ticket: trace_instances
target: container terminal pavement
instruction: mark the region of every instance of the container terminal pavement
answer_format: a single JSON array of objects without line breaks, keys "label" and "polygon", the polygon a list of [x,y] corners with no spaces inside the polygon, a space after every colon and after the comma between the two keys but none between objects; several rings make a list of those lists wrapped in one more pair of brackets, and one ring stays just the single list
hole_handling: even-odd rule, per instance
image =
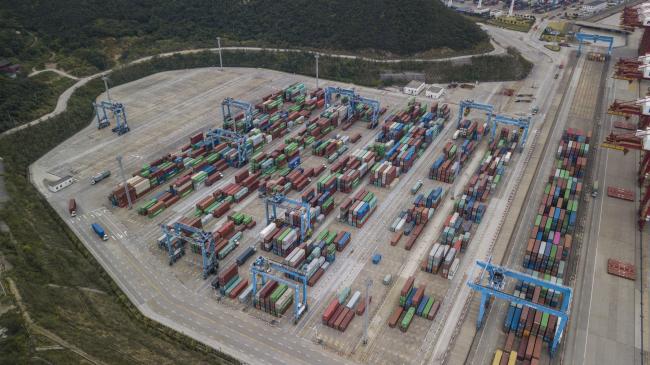
[{"label": "container terminal pavement", "polygon": [[[473,90],[459,89],[440,102],[398,93],[326,82],[319,90],[310,78],[264,70],[234,69],[224,72],[202,69],[157,74],[111,90],[111,95],[127,108],[129,132],[119,135],[106,128],[88,127],[31,166],[34,182],[97,259],[144,314],[249,363],[413,363],[432,329],[442,326],[454,276],[468,265],[463,260],[480,242],[476,237],[524,166],[524,143],[534,120],[512,117],[524,108],[494,94],[495,85],[484,84]],[[579,170],[585,163],[589,137],[582,130],[567,130],[557,153],[559,173],[557,183],[550,183],[547,202],[537,224],[540,236],[525,253],[535,277],[558,285],[571,247],[570,237],[582,184]],[[539,358],[536,346],[547,348],[554,341],[558,317],[540,312],[540,322],[533,313],[507,315],[525,326],[530,317],[535,328],[529,361]],[[562,301],[552,290],[526,284],[509,293],[552,308]],[[467,99],[497,101],[508,114],[489,119],[476,102],[459,112],[456,104]],[[44,189],[43,181],[70,174],[78,181],[55,194]],[[91,185],[91,179],[105,171],[113,172]],[[120,167],[114,157],[122,156]]]}]

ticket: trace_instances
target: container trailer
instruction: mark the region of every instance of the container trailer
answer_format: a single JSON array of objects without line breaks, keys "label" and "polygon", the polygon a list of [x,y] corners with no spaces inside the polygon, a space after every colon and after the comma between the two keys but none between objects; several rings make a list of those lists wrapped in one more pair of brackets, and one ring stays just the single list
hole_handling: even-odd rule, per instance
[{"label": "container trailer", "polygon": [[250,246],[241,254],[240,255],[236,260],[237,265],[240,266],[244,265],[247,260],[252,256],[255,254],[256,250],[254,246]]},{"label": "container trailer", "polygon": [[92,229],[99,238],[105,241],[106,241],[110,238],[109,237],[101,226],[97,223],[92,223],[91,226]]},{"label": "container trailer", "polygon": [[91,177],[90,181],[91,185],[93,185],[109,177],[111,174],[110,170],[105,170]]},{"label": "container trailer", "polygon": [[68,207],[69,213],[71,217],[75,217],[77,212],[77,206],[76,202],[74,198],[71,198],[69,201]]}]

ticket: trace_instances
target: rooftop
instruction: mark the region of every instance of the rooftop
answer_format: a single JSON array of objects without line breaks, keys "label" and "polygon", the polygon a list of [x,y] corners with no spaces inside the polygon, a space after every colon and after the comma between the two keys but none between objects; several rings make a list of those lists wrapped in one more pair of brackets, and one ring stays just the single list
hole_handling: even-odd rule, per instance
[{"label": "rooftop", "polygon": [[72,177],[73,176],[67,175],[57,180],[52,182],[50,181],[47,182],[49,186],[55,186],[70,179],[72,179]]},{"label": "rooftop", "polygon": [[424,84],[424,82],[415,80],[413,80],[411,81],[404,87],[416,89],[420,87]]},{"label": "rooftop", "polygon": [[432,85],[426,90],[434,93],[438,93],[442,91],[443,89],[444,88],[440,87]]}]

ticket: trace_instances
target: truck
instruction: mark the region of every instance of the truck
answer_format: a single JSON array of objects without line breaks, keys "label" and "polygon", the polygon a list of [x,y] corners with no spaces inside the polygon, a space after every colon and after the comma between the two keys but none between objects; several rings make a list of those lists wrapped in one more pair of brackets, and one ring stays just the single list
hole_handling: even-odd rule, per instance
[{"label": "truck", "polygon": [[414,186],[412,187],[411,192],[412,195],[415,195],[419,190],[422,186],[423,184],[422,180],[418,180]]},{"label": "truck", "polygon": [[91,185],[93,185],[105,179],[110,176],[111,173],[110,170],[105,170],[93,176],[90,180]]},{"label": "truck", "polygon": [[236,260],[236,262],[238,266],[242,266],[256,251],[255,247],[253,246],[249,246]]},{"label": "truck", "polygon": [[75,217],[76,215],[77,208],[75,199],[73,198],[72,197],[69,201],[68,210],[69,208],[69,213],[71,217]]},{"label": "truck", "polygon": [[97,223],[93,223],[92,222],[91,227],[95,233],[99,236],[99,238],[105,241],[106,241],[110,238],[108,236],[102,227]]},{"label": "truck", "polygon": [[599,182],[598,180],[594,180],[592,187],[592,194],[591,194],[593,198],[596,198],[598,195],[599,186]]}]

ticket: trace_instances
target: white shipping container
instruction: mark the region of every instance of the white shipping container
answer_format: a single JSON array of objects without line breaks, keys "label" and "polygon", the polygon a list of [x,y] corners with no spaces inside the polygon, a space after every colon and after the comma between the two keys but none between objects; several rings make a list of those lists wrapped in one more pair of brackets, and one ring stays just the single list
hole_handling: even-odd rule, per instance
[{"label": "white shipping container", "polygon": [[304,249],[299,249],[299,250],[292,258],[290,262],[290,264],[292,267],[296,267],[300,261],[304,258],[306,253]]},{"label": "white shipping container", "polygon": [[447,278],[450,280],[452,280],[459,267],[460,258],[455,258],[453,262],[450,267]]},{"label": "white shipping container", "polygon": [[268,238],[267,236],[271,234],[276,228],[276,224],[274,223],[270,223],[270,224],[260,231],[260,237],[264,239]]},{"label": "white shipping container", "polygon": [[127,184],[131,186],[135,186],[135,185],[143,180],[143,179],[141,176],[137,175],[128,179],[127,180]]},{"label": "white shipping container", "polygon": [[346,306],[349,309],[355,309],[361,296],[361,292],[359,291],[355,291],[355,292],[352,296],[348,302]]},{"label": "white shipping container", "polygon": [[149,180],[148,179],[144,179],[135,185],[133,185],[134,189],[135,189],[136,195],[139,195],[145,191],[150,188],[151,185]]},{"label": "white shipping container", "polygon": [[208,222],[214,218],[212,214],[208,214],[201,218],[201,220],[202,226],[205,227]]}]

